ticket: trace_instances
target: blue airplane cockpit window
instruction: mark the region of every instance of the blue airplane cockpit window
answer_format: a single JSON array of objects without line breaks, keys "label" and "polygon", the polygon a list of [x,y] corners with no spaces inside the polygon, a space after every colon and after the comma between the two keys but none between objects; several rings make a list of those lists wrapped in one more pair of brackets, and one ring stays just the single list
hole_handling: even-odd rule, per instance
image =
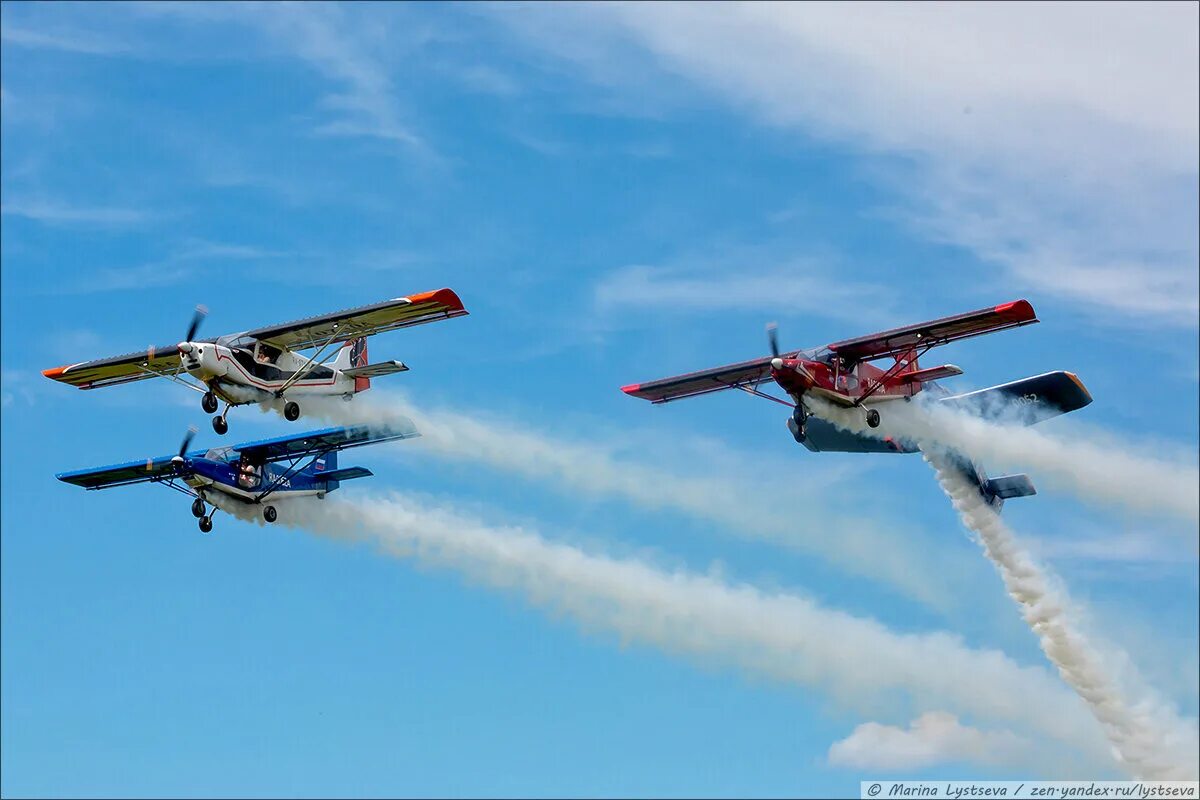
[{"label": "blue airplane cockpit window", "polygon": [[215,461],[228,461],[232,448],[227,446],[228,447],[212,448],[205,452],[204,457],[207,459]]},{"label": "blue airplane cockpit window", "polygon": [[261,480],[261,466],[245,461],[240,461],[238,467],[238,484],[241,488],[249,490],[257,488]]}]

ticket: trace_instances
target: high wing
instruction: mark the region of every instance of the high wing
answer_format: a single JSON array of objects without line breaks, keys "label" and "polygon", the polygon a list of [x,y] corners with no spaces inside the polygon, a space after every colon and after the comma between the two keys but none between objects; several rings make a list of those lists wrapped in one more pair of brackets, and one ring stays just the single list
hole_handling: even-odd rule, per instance
[{"label": "high wing", "polygon": [[444,288],[439,290],[395,299],[376,304],[349,309],[249,331],[245,334],[274,346],[293,350],[301,350],[388,331],[468,314],[454,291]]},{"label": "high wing", "polygon": [[[763,358],[643,383],[624,386],[621,390],[629,395],[648,400],[656,404],[742,386],[753,388],[769,378],[772,358],[768,356]],[[788,358],[795,357],[796,352],[782,356]]]},{"label": "high wing", "polygon": [[857,362],[903,354],[917,347],[924,348],[946,344],[957,340],[1038,322],[1032,305],[1027,300],[1018,300],[992,307],[834,343],[827,348],[846,361]]},{"label": "high wing", "polygon": [[[89,489],[98,489],[167,479],[177,474],[178,467],[173,461],[173,455],[114,465],[57,474],[56,478],[61,481]],[[205,451],[194,451],[186,454],[185,458],[194,458],[203,456]]]},{"label": "high wing", "polygon": [[[152,347],[145,351],[58,367],[43,371],[43,376],[84,389],[90,389],[126,383],[149,378],[177,375],[182,369],[177,343],[160,347]],[[199,340],[210,344],[216,339]]]},{"label": "high wing", "polygon": [[308,456],[375,443],[418,437],[419,433],[411,422],[381,426],[367,426],[337,427],[236,445],[231,448],[253,462],[260,463],[303,458]]}]

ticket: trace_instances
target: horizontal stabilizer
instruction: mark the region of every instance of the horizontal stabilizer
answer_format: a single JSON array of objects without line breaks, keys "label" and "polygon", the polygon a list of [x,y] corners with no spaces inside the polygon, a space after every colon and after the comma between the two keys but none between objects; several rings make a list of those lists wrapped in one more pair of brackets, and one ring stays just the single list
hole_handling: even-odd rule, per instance
[{"label": "horizontal stabilizer", "polygon": [[320,474],[316,478],[329,482],[336,481],[342,481],[373,476],[373,474],[370,470],[363,467],[350,467]]},{"label": "horizontal stabilizer", "polygon": [[943,378],[957,376],[963,374],[962,369],[954,365],[941,365],[941,366],[926,368],[900,374],[896,379],[903,383],[910,383],[937,380]]},{"label": "horizontal stabilizer", "polygon": [[985,482],[984,487],[987,493],[1003,500],[1019,497],[1031,496],[1036,494],[1036,489],[1028,475],[1024,474],[1015,474],[990,479]]},{"label": "horizontal stabilizer", "polygon": [[1092,397],[1077,376],[1068,372],[1056,371],[964,394],[943,398],[938,402],[990,419],[1016,422],[1029,425],[1085,407],[1092,402]]},{"label": "horizontal stabilizer", "polygon": [[352,378],[373,378],[410,370],[404,363],[392,360],[365,366],[345,369],[340,371],[345,375]]}]

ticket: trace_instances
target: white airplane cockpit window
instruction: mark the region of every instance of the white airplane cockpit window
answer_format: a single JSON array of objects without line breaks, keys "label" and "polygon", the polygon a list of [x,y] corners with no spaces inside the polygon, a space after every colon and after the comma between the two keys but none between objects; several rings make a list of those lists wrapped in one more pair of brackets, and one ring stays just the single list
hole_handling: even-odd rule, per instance
[{"label": "white airplane cockpit window", "polygon": [[258,363],[276,363],[281,353],[280,350],[259,341],[256,345],[255,356]]}]

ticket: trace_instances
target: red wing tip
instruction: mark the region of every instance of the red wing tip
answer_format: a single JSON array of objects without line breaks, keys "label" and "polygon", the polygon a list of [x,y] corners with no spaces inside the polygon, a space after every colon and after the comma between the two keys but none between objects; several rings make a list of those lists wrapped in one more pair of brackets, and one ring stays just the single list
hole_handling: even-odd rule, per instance
[{"label": "red wing tip", "polygon": [[641,389],[641,384],[632,384],[621,387],[621,391],[625,393],[630,395],[635,394]]},{"label": "red wing tip", "polygon": [[1010,316],[1023,320],[1031,320],[1036,318],[1036,314],[1032,306],[1027,300],[1022,299],[998,305],[993,308],[994,312],[1001,315]]},{"label": "red wing tip", "polygon": [[462,301],[454,291],[448,288],[444,288],[438,290],[412,295],[407,298],[411,303],[435,302],[446,307],[452,311],[460,311],[466,313]]}]

